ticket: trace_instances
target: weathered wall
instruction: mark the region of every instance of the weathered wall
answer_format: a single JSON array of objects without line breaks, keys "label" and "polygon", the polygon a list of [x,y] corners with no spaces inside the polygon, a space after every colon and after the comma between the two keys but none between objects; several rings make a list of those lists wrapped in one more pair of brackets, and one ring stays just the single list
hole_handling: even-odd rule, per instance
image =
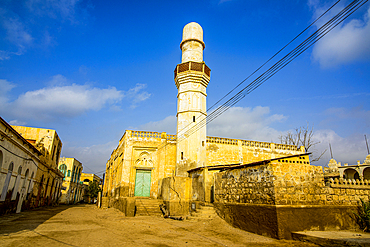
[{"label": "weathered wall", "polygon": [[167,177],[161,180],[161,187],[160,191],[159,198],[163,199],[167,209],[169,211],[169,215],[173,216],[180,215],[187,215],[189,212],[191,184],[192,180],[188,177],[177,177],[173,176],[171,177]]},{"label": "weathered wall", "polygon": [[83,200],[84,190],[84,186],[80,182],[81,175],[83,167],[81,162],[74,158],[69,158],[61,157],[59,163],[59,170],[64,164],[67,169],[63,171],[65,175],[62,186],[62,195],[59,201],[64,204],[72,204],[77,203]]},{"label": "weathered wall", "polygon": [[358,185],[355,189],[352,181],[352,185],[339,185],[340,180],[332,180],[325,183],[322,168],[310,165],[308,161],[308,154],[294,157],[279,159],[268,162],[261,162],[252,166],[246,166],[218,173],[215,177],[215,191],[216,207],[220,216],[233,225],[249,231],[274,237],[291,239],[291,231],[341,229],[352,229],[357,227],[352,217],[359,199],[369,200],[370,186]]},{"label": "weathered wall", "polygon": [[128,217],[134,217],[136,212],[136,208],[135,205],[136,199],[132,197],[120,197],[116,198],[112,198],[108,199],[110,201],[103,200],[102,208],[103,207],[104,208],[108,207],[112,207],[118,209]]},{"label": "weathered wall", "polygon": [[[18,211],[45,205],[50,205],[58,202],[62,178],[63,175],[58,171],[55,163],[59,158],[60,150],[62,143],[54,130],[49,130],[18,126],[11,126],[0,117],[0,136],[1,140],[0,155],[0,214]],[[50,152],[44,147],[47,142],[47,147],[51,147]],[[43,138],[44,133],[47,138]],[[22,132],[18,134],[17,130]]]},{"label": "weathered wall", "polygon": [[124,135],[121,139],[117,148],[113,151],[110,159],[107,163],[107,167],[103,193],[104,196],[112,196],[118,198],[119,196],[130,197],[135,195],[135,188],[136,170],[147,170],[151,172],[150,197],[157,198],[159,189],[158,184],[160,179],[170,176],[174,173],[175,168],[176,148],[176,144],[174,140],[174,136],[156,132],[130,131],[126,131]]},{"label": "weathered wall", "polygon": [[207,137],[207,165],[209,166],[231,164],[244,164],[288,156],[300,154],[304,154],[304,148],[297,149],[297,147],[293,145],[288,145],[254,141],[242,140],[225,138],[213,137]]}]

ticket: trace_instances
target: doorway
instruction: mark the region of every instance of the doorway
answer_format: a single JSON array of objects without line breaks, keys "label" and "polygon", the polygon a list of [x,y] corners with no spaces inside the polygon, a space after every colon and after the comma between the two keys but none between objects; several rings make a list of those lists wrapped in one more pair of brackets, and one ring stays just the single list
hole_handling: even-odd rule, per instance
[{"label": "doorway", "polygon": [[140,197],[150,197],[150,193],[151,177],[151,171],[149,170],[136,170],[135,190],[135,191],[134,195]]}]

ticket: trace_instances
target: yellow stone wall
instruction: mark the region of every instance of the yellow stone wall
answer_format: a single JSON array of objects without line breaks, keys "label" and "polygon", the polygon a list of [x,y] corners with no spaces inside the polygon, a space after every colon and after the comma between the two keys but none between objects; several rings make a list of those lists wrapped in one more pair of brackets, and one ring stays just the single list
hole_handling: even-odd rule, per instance
[{"label": "yellow stone wall", "polygon": [[61,203],[70,204],[80,202],[83,198],[84,192],[84,188],[85,188],[80,180],[83,167],[81,162],[74,158],[69,158],[61,157],[59,163],[59,169],[63,165],[67,166],[65,177],[63,181],[62,188],[62,195],[60,201]]},{"label": "yellow stone wall", "polygon": [[215,194],[216,202],[221,203],[236,203],[259,204],[283,205],[357,205],[360,200],[368,201],[370,198],[370,181],[362,180],[331,179],[325,184],[322,167],[310,165],[308,155],[299,155],[294,157],[276,159],[272,161],[262,162],[257,164],[224,171],[216,174],[215,181]]},{"label": "yellow stone wall", "polygon": [[[58,171],[56,163],[59,157],[62,144],[55,130],[51,130],[20,126],[11,126],[0,117],[0,135],[2,142],[0,149],[0,189],[2,194],[4,185],[4,195],[0,197],[0,202],[7,200],[19,210],[22,210],[46,205],[50,205],[58,201],[63,175]],[[15,200],[20,196],[19,205],[14,205]],[[54,155],[52,158],[52,151],[54,146]],[[9,175],[10,180],[6,181]],[[45,136],[49,137],[43,138]]]},{"label": "yellow stone wall", "polygon": [[[116,197],[122,196],[127,197],[132,197],[135,193],[135,188],[136,170],[142,169],[151,170],[151,188],[150,197],[157,198],[160,192],[161,184],[163,178],[174,176],[176,165],[176,136],[165,133],[127,130],[119,142],[118,146],[112,153],[110,158],[107,163],[105,179],[103,191],[103,196]],[[207,161],[206,166],[210,166],[247,163],[304,153],[304,149],[297,149],[295,146],[261,142],[250,141],[213,137],[207,137]],[[213,171],[199,173],[206,192],[199,191],[199,186],[193,187],[192,197],[197,197],[193,200],[203,199],[210,200],[210,188],[213,183]]]},{"label": "yellow stone wall", "polygon": [[106,174],[103,192],[103,196],[111,196],[115,197],[124,196],[134,196],[135,192],[135,188],[136,170],[151,170],[151,183],[150,196],[157,199],[158,193],[158,185],[162,178],[171,176],[174,174],[176,154],[176,147],[175,136],[164,133],[127,130],[121,139],[117,148],[112,153],[111,157],[107,163]]},{"label": "yellow stone wall", "polygon": [[15,130],[21,134],[23,138],[27,140],[31,143],[43,153],[46,158],[46,163],[50,164],[52,168],[57,169],[60,155],[62,147],[62,143],[58,135],[55,130],[49,129],[37,128],[21,126],[12,126]]},{"label": "yellow stone wall", "polygon": [[244,164],[256,162],[260,161],[265,160],[305,153],[303,147],[299,148],[293,145],[277,144],[273,143],[253,141],[233,139],[216,137],[207,137],[207,166],[221,165],[230,164]]}]

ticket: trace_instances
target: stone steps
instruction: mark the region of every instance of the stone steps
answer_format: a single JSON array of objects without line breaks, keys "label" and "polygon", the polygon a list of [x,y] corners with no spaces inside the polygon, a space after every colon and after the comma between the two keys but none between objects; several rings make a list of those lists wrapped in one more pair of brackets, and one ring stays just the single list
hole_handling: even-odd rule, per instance
[{"label": "stone steps", "polygon": [[162,213],[159,206],[160,204],[164,204],[162,200],[146,198],[145,199],[141,198],[137,198],[135,204],[136,208],[136,212],[135,216],[162,216]]},{"label": "stone steps", "polygon": [[192,221],[198,221],[211,220],[218,216],[212,204],[208,203],[208,204],[202,206],[194,212],[192,212],[190,216],[187,217],[187,220]]}]

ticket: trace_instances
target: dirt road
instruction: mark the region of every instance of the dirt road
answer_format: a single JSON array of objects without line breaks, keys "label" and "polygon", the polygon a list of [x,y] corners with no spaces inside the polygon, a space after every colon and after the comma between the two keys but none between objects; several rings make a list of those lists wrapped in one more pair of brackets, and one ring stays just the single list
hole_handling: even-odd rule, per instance
[{"label": "dirt road", "polygon": [[208,221],[178,221],[156,217],[143,216],[139,217],[126,217],[119,211],[115,209],[98,209],[93,205],[77,205],[73,206],[62,206],[39,209],[0,217],[0,246],[125,246],[248,246],[314,246],[314,245],[293,241],[280,241],[246,232],[232,227],[219,218]]}]

